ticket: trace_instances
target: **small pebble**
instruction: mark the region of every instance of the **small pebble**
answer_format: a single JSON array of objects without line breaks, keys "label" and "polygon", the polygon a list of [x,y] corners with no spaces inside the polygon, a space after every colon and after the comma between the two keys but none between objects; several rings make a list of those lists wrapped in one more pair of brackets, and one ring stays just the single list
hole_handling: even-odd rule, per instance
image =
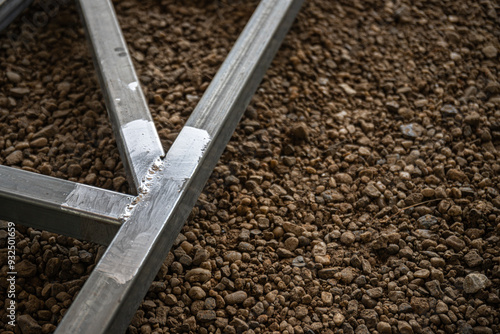
[{"label": "small pebble", "polygon": [[489,279],[484,275],[479,273],[471,273],[465,277],[465,279],[463,283],[463,288],[465,292],[470,294],[475,293],[482,289],[486,288],[490,283]]},{"label": "small pebble", "polygon": [[17,88],[12,88],[11,87],[10,92],[12,96],[17,98],[21,98],[26,95],[30,93],[30,90],[27,88],[15,87]]},{"label": "small pebble", "polygon": [[405,136],[409,138],[416,138],[420,137],[423,134],[424,128],[420,125],[416,123],[410,123],[412,124],[401,125],[400,129],[404,136]]},{"label": "small pebble", "polygon": [[227,295],[224,299],[226,303],[230,305],[242,303],[247,297],[247,293],[243,291],[238,291]]},{"label": "small pebble", "polygon": [[496,58],[498,53],[497,47],[496,49],[493,45],[486,45],[482,50],[483,54],[488,58]]},{"label": "small pebble", "polygon": [[11,71],[7,71],[6,74],[7,78],[12,82],[15,83],[19,83],[21,81],[21,77],[18,73]]}]

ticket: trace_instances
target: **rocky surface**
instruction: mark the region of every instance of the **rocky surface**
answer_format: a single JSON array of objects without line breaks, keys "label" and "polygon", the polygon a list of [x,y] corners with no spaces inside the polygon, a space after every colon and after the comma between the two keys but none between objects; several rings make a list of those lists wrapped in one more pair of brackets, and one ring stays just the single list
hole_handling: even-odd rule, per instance
[{"label": "rocky surface", "polygon": [[[128,333],[366,333],[500,333],[500,144],[499,23],[500,8],[495,1],[339,1],[311,0],[306,3],[245,114],[184,227],[129,326]],[[6,35],[0,37],[0,120],[0,164],[124,192],[128,188],[77,13],[71,4],[13,45]],[[116,1],[116,10],[165,149],[169,148],[254,9],[255,1]],[[103,252],[105,247],[17,225],[17,279],[18,328],[5,325],[6,266],[0,272],[0,333],[52,333]],[[6,263],[6,223],[0,223],[0,263]],[[29,19],[42,8],[36,4],[24,16]],[[12,28],[21,30],[19,19]]]}]

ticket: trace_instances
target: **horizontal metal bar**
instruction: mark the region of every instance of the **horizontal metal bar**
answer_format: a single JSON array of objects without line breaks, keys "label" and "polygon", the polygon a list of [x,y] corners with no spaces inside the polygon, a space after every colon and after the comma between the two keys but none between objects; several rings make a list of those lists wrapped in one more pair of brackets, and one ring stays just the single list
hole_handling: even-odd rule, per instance
[{"label": "horizontal metal bar", "polygon": [[163,149],[136,74],[124,39],[112,5],[111,0],[77,0],[87,33],[87,37],[92,47],[94,62],[98,75],[115,136],[128,179],[131,190],[135,195],[142,180],[148,169],[157,158],[164,155]]},{"label": "horizontal metal bar", "polygon": [[121,225],[126,206],[134,200],[132,196],[127,195],[72,182],[0,165],[0,219],[12,221],[28,226],[106,245],[110,243]]},{"label": "horizontal metal bar", "polygon": [[249,100],[298,11],[303,0],[264,0],[260,4],[239,38],[213,83],[214,87],[209,88],[201,103],[209,103],[211,107],[201,106],[198,112],[191,117],[187,124],[196,124],[202,127],[185,126],[168,152],[166,158],[151,169],[148,177],[149,181],[143,185],[143,191],[138,197],[137,203],[129,208],[130,215],[114,239],[57,328],[56,333],[123,333],[149,287],[160,265],[165,258],[230,137]]}]

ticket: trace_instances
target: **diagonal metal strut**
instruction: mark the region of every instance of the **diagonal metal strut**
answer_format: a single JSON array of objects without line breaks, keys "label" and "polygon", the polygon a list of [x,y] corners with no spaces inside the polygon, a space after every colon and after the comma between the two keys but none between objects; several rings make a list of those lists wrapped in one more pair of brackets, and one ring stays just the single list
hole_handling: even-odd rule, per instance
[{"label": "diagonal metal strut", "polygon": [[132,193],[136,194],[141,182],[147,171],[158,157],[163,156],[164,152],[134,68],[111,2],[110,0],[83,0],[77,1],[86,30],[94,61],[104,96],[108,112]]}]

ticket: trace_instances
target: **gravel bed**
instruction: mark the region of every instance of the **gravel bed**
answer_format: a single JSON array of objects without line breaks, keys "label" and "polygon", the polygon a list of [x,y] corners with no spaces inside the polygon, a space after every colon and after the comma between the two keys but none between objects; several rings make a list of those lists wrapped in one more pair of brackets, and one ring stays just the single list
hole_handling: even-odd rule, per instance
[{"label": "gravel bed", "polygon": [[[336,333],[377,334],[500,333],[500,16],[500,7],[496,1],[406,1],[308,0],[278,54],[185,225],[128,328],[128,333]],[[0,37],[0,164],[124,192],[128,187],[81,26],[73,3],[52,9],[58,14],[31,31],[14,48],[6,35]],[[164,147],[169,148],[258,2],[229,0],[145,1],[129,0],[114,3]],[[0,333],[52,333],[105,249],[99,245],[16,225],[18,327],[8,327],[6,320],[6,265],[0,271]],[[6,263],[7,222],[0,222],[0,264]],[[43,9],[36,3],[23,17],[30,20]],[[17,20],[12,29],[18,34],[22,20]]]}]

